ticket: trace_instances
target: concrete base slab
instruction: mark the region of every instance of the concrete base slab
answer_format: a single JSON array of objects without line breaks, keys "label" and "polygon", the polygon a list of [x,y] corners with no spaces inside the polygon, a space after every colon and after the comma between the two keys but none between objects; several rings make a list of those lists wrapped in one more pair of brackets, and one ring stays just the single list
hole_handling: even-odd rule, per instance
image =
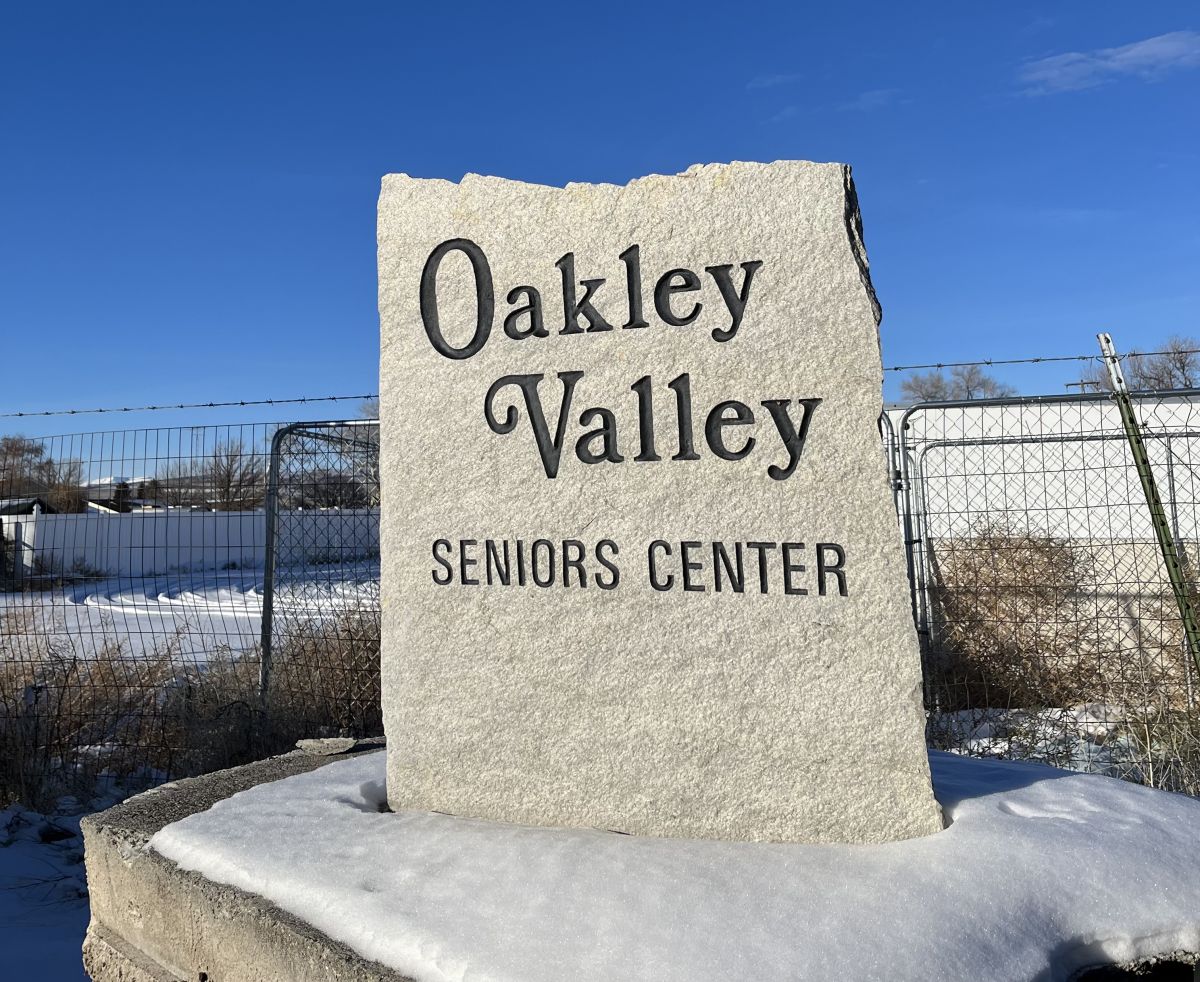
[{"label": "concrete base slab", "polygon": [[[299,752],[163,786],[83,820],[92,919],[84,946],[84,966],[96,982],[344,982],[412,982],[392,970],[368,960],[261,898],[180,869],[145,848],[158,829],[250,787],[308,771],[339,758]],[[381,741],[360,741],[348,754],[379,750]]]},{"label": "concrete base slab", "polygon": [[[344,757],[378,750],[382,741],[360,741],[343,756],[328,756],[329,747],[316,754],[302,751],[158,788],[83,820],[92,918],[84,945],[84,964],[94,982],[352,982],[414,982],[411,978],[363,957],[301,920],[260,897],[183,870],[147,848],[150,838],[161,828],[249,788],[313,770]],[[1079,970],[1073,978],[1079,982],[1143,979],[1170,982],[1200,977],[1194,952],[1177,952],[1144,961]]]},{"label": "concrete base slab", "polygon": [[86,935],[83,947],[83,958],[85,969],[93,979],[118,980],[122,982],[188,982],[184,978],[168,971],[150,960],[93,920]]}]

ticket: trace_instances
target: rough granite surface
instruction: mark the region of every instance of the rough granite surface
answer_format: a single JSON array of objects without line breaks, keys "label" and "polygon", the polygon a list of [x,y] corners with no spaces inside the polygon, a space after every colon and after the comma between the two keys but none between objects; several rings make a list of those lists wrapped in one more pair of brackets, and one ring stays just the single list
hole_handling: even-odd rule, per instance
[{"label": "rough granite surface", "polygon": [[[383,524],[383,686],[390,805],[517,823],[593,827],[649,835],[748,840],[875,842],[925,835],[943,828],[930,783],[920,700],[920,670],[901,543],[878,433],[882,382],[876,299],[871,290],[854,188],[845,165],[789,162],[696,166],[683,175],[646,177],[624,186],[574,184],[558,189],[469,174],[460,183],[385,176],[379,206]],[[450,239],[469,239],[485,253],[496,303],[490,337],[471,358],[448,358],[434,350],[422,319],[420,282],[430,252]],[[564,586],[560,552],[553,585],[463,585],[459,541],[582,542],[589,581]],[[565,387],[559,372],[579,372],[556,475],[550,478],[531,431],[529,404],[515,385],[496,393],[493,412],[516,423],[506,434],[488,425],[483,408],[489,387],[504,375],[537,373],[548,430],[555,434]],[[784,593],[778,547],[769,552],[768,592],[762,593],[753,551],[746,551],[746,589],[716,591],[709,542],[802,542],[793,594]],[[464,348],[475,331],[477,304],[472,267],[461,252],[451,252],[436,275],[438,319],[448,344]],[[592,301],[614,329],[566,334],[560,257],[572,252],[577,297],[584,279],[604,278]],[[799,464],[784,481],[767,473],[790,459],[764,400],[790,400],[791,419],[800,422],[799,399],[818,399]],[[724,400],[741,400],[756,420],[723,429],[726,447],[756,441],[743,460],[721,459],[704,439],[707,414]],[[576,441],[604,418],[588,408],[610,409],[622,461],[586,464],[575,454]],[[655,287],[667,270],[694,270],[701,287],[667,298],[677,313],[703,303],[693,323],[668,325],[654,302]],[[513,339],[503,330],[504,318],[530,294],[509,292],[525,284],[540,290],[546,335]],[[734,287],[742,287],[746,261],[759,261],[738,331],[723,342],[733,315],[707,266],[731,265]],[[639,404],[630,386],[650,375],[658,461],[639,461]],[[845,550],[846,597],[830,582],[821,596],[814,573],[816,543],[837,543]],[[696,459],[681,461],[673,379],[689,374]],[[633,244],[640,246],[644,327],[628,330],[627,268],[618,257]],[[646,551],[654,539],[673,545],[657,572],[674,576],[671,590],[651,588]],[[620,581],[605,591],[595,548],[604,538],[616,544]],[[697,541],[694,587],[684,591],[680,542]],[[432,557],[437,538],[453,544],[445,568]],[[485,576],[482,560],[466,577]]]}]

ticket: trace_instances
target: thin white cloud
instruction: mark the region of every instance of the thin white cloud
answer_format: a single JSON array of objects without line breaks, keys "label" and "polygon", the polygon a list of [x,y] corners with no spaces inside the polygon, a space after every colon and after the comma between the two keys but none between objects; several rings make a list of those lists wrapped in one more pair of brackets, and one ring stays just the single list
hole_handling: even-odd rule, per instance
[{"label": "thin white cloud", "polygon": [[775,124],[783,122],[796,116],[799,111],[798,107],[794,105],[787,105],[767,119],[767,124]]},{"label": "thin white cloud", "polygon": [[772,88],[799,80],[803,76],[799,73],[792,73],[788,74],[768,74],[756,76],[747,83],[746,88],[751,90]]},{"label": "thin white cloud", "polygon": [[1160,35],[1119,47],[1099,49],[1089,52],[1069,52],[1026,62],[1017,73],[1026,93],[1037,95],[1055,92],[1076,91],[1095,87],[1120,77],[1135,77],[1143,79],[1157,79],[1173,71],[1200,67],[1200,31],[1177,31]]},{"label": "thin white cloud", "polygon": [[888,107],[897,103],[900,90],[890,88],[865,91],[849,102],[839,105],[838,109],[845,111],[857,111],[868,112]]}]

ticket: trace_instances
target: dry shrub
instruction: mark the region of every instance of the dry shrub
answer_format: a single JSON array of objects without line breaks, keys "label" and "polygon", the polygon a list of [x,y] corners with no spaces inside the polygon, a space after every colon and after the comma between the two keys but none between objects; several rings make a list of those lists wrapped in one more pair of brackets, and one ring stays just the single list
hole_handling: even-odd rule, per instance
[{"label": "dry shrub", "polygon": [[1015,708],[1064,707],[1087,703],[1116,703],[1143,714],[1184,710],[1190,703],[1186,652],[1176,603],[1159,569],[1152,543],[1081,543],[1014,530],[1004,525],[990,524],[978,527],[970,537],[933,544],[931,608],[935,643],[926,663],[941,709],[953,710],[986,706]]},{"label": "dry shrub", "polygon": [[[1015,754],[1043,759],[1057,747],[1070,758],[1104,747],[1104,755],[1125,762],[1121,775],[1172,790],[1200,791],[1200,715],[1192,689],[1189,660],[1175,599],[1163,577],[1152,544],[1124,542],[1083,543],[1024,533],[1001,524],[980,525],[970,537],[934,543],[930,597],[934,643],[926,656],[926,677],[931,703],[930,738],[938,745],[969,749],[990,743],[957,732],[982,721],[1012,734],[1028,724],[1027,750]],[[1098,715],[1103,725],[1075,726],[1070,720]]]},{"label": "dry shrub", "polygon": [[1084,585],[1095,580],[1086,558],[1064,541],[1015,531],[1001,526],[986,526],[967,538],[940,542],[932,552],[934,574],[930,597],[936,643],[928,664],[944,703],[937,708],[951,710],[985,706],[1023,707],[1062,706],[1090,700],[1080,698],[1097,672],[1096,634],[1090,609],[1095,603],[1084,595]]},{"label": "dry shrub", "polygon": [[245,655],[223,646],[207,655],[203,662],[193,662],[177,672],[165,708],[171,726],[163,735],[171,753],[162,768],[170,777],[191,776],[247,762],[277,750],[262,747],[260,739],[261,723],[259,708],[259,667],[256,653]]},{"label": "dry shrub", "polygon": [[130,775],[163,767],[161,750],[165,745],[164,683],[173,675],[169,652],[134,659],[128,656],[117,641],[103,640],[94,650],[82,655],[73,644],[26,623],[28,616],[7,614],[0,639],[0,796],[8,800],[16,798],[39,807],[64,794],[89,796],[100,774]]},{"label": "dry shrub", "polygon": [[155,652],[134,656],[116,639],[106,639],[84,653],[75,640],[48,630],[28,610],[0,617],[0,804],[19,799],[34,807],[46,807],[64,793],[89,798],[101,777],[130,789],[230,766],[289,749],[298,738],[325,735],[375,735],[383,730],[379,702],[379,632],[377,612],[354,609],[325,622],[311,621],[282,638],[274,653],[271,685],[265,707],[260,699],[260,661],[258,651],[237,652],[223,646],[199,656],[182,651],[182,636],[165,639]]},{"label": "dry shrub", "polygon": [[1139,772],[1135,777],[1143,784],[1193,795],[1200,795],[1200,717],[1194,712],[1150,708],[1147,712],[1134,712],[1126,724],[1127,731],[1139,751]]},{"label": "dry shrub", "polygon": [[267,709],[270,730],[278,742],[316,736],[370,736],[382,733],[382,715],[380,705],[380,623],[378,610],[354,606],[328,619],[282,618],[277,622],[276,641],[273,651]]},{"label": "dry shrub", "polygon": [[926,683],[931,712],[928,735],[934,745],[966,752],[1035,759],[1064,766],[1107,773],[1170,790],[1200,794],[1200,710],[1176,602],[1165,580],[1153,543],[1116,541],[1080,542],[1033,535],[994,522],[978,526],[970,537],[933,543],[930,604],[934,642],[926,653]]}]

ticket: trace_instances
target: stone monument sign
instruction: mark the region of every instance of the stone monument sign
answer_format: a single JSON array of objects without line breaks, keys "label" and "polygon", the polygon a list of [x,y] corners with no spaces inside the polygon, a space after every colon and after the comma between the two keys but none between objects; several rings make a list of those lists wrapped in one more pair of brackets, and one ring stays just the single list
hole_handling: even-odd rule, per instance
[{"label": "stone monument sign", "polygon": [[548,187],[472,175],[456,183],[387,175],[379,203],[383,491],[383,687],[390,805],[519,823],[589,827],[652,835],[754,840],[875,842],[929,834],[943,827],[931,789],[920,702],[920,670],[899,534],[877,424],[882,402],[878,309],[868,275],[855,192],[846,165],[788,162],[702,166],[627,184]]}]

